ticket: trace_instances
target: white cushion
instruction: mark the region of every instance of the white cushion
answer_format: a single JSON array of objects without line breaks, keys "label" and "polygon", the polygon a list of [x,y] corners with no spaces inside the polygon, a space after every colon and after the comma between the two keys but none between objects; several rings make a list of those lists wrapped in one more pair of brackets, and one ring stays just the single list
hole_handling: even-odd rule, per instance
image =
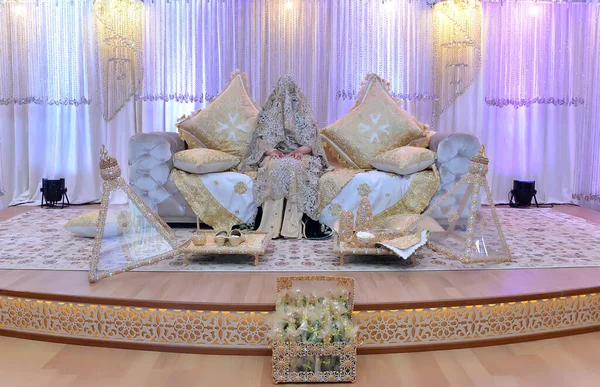
[{"label": "white cushion", "polygon": [[174,167],[187,172],[195,174],[203,174],[227,171],[238,164],[240,160],[236,157],[227,153],[206,148],[197,148],[181,151],[176,153],[173,158]]},{"label": "white cushion", "polygon": [[[69,220],[65,225],[65,229],[78,236],[94,238],[97,230],[97,223],[99,215],[99,211],[93,211],[88,213],[77,216]],[[122,230],[119,226],[118,220],[119,216],[122,212],[108,211],[107,214],[104,230],[103,237],[112,237],[121,235]]]}]

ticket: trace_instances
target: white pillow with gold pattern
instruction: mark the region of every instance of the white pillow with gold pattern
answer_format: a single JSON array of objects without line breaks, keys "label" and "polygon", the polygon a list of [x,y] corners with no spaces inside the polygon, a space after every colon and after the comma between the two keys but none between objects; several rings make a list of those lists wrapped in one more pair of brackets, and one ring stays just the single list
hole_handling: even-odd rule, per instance
[{"label": "white pillow with gold pattern", "polygon": [[382,219],[378,223],[388,229],[395,230],[403,232],[406,231],[409,226],[418,219],[421,218],[418,222],[411,227],[410,233],[417,233],[426,230],[433,232],[444,232],[444,230],[434,219],[429,216],[420,217],[422,216],[418,214],[395,214]]},{"label": "white pillow with gold pattern", "polygon": [[173,157],[173,163],[175,168],[194,174],[202,174],[227,171],[241,162],[237,157],[227,153],[207,148],[197,148],[195,149],[190,149],[177,152]]},{"label": "white pillow with gold pattern", "polygon": [[181,119],[177,124],[180,137],[187,143],[190,148],[208,148],[228,153],[242,159],[245,155],[250,139],[258,118],[259,109],[250,96],[246,82],[245,74],[238,71],[233,73],[230,81],[217,97],[203,110],[198,111],[187,117]]},{"label": "white pillow with gold pattern", "polygon": [[320,131],[326,146],[333,148],[339,159],[349,167],[365,169],[370,168],[370,162],[375,156],[388,150],[406,145],[415,139],[425,137],[425,127],[407,112],[400,107],[400,103],[389,94],[389,85],[375,74],[369,74],[360,92],[356,104],[349,112],[332,124]]},{"label": "white pillow with gold pattern", "polygon": [[[99,215],[99,211],[93,211],[75,217],[69,220],[65,225],[65,229],[78,236],[91,238],[95,237],[97,227],[97,223]],[[120,215],[122,220],[127,220],[127,224],[129,217],[123,216],[130,213],[125,211],[117,212],[108,210],[104,230],[103,237],[114,237],[122,234],[123,227],[119,227]]]},{"label": "white pillow with gold pattern", "polygon": [[381,171],[395,173],[401,175],[407,175],[424,170],[431,166],[437,160],[437,154],[431,150],[423,148],[410,146],[406,146],[393,149],[376,156],[371,162],[372,166]]}]

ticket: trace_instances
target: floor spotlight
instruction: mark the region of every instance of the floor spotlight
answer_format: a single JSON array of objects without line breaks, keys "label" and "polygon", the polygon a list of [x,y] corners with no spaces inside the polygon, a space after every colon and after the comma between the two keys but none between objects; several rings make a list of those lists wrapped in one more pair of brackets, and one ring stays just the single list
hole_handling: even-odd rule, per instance
[{"label": "floor spotlight", "polygon": [[70,203],[67,194],[67,189],[65,186],[65,179],[63,178],[58,179],[54,180],[43,178],[42,181],[42,187],[40,190],[42,193],[41,205],[42,209],[45,206],[50,208],[54,208],[58,207],[58,203],[62,201],[60,208],[65,208],[65,198],[67,202],[67,207]]},{"label": "floor spotlight", "polygon": [[536,196],[537,192],[535,188],[535,181],[523,181],[513,180],[513,188],[510,192],[510,198],[509,203],[510,207],[515,207],[520,208],[529,207],[533,198],[537,207],[539,207]]}]

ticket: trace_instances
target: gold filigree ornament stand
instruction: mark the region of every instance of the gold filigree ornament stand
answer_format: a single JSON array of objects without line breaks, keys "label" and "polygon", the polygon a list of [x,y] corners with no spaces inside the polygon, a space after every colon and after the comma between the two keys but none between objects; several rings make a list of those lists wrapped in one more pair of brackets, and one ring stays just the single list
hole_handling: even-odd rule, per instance
[{"label": "gold filigree ornament stand", "polygon": [[[431,249],[445,254],[464,263],[485,262],[499,262],[510,261],[512,258],[501,227],[486,177],[489,161],[484,152],[483,144],[479,154],[473,157],[469,166],[469,172],[407,228],[407,232],[414,232],[419,222],[436,211],[440,211],[445,217],[439,221],[444,231],[436,232],[431,232],[427,244]],[[488,207],[480,208],[479,204],[483,198]],[[460,192],[465,192],[462,196],[456,194]]]},{"label": "gold filigree ornament stand", "polygon": [[93,282],[147,265],[171,258],[181,253],[176,241],[174,232],[153,210],[146,205],[121,176],[121,170],[116,160],[109,156],[104,144],[101,149],[100,162],[100,173],[104,182],[96,233],[92,255],[90,262],[89,281]]}]

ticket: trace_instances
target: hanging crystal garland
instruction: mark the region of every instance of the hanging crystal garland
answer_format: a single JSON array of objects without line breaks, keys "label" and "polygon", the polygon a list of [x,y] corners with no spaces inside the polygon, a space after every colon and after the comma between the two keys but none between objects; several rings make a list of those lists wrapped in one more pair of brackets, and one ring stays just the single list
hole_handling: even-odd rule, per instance
[{"label": "hanging crystal garland", "polygon": [[96,63],[99,67],[99,84],[98,93],[102,116],[105,120],[110,121],[132,98],[141,85],[143,76],[142,55],[142,33],[143,15],[142,11],[143,3],[138,0],[96,0],[94,4],[94,22]]},{"label": "hanging crystal garland", "polygon": [[71,105],[90,104],[86,80],[87,72],[85,61],[87,41],[81,30],[86,22],[91,4],[91,0],[0,0],[0,105],[26,104]]},{"label": "hanging crystal garland", "polygon": [[434,126],[441,114],[461,95],[465,92],[474,81],[481,68],[482,57],[481,40],[481,33],[482,7],[478,0],[450,0],[436,3],[433,7],[434,11],[434,56],[434,82],[435,94],[439,97],[434,104],[433,118]]},{"label": "hanging crystal garland", "polygon": [[[580,3],[561,4],[550,2],[508,1],[502,3],[488,3],[484,5],[490,24],[487,29],[488,42],[486,52],[486,92],[485,100],[488,105],[498,107],[513,106],[514,108],[527,107],[533,104],[551,104],[557,106],[579,106],[585,103],[583,96],[586,85],[585,58],[586,53],[579,41],[588,38],[585,32],[587,10],[591,11],[597,6]],[[560,26],[574,26],[582,26],[578,28],[556,28]]]}]

